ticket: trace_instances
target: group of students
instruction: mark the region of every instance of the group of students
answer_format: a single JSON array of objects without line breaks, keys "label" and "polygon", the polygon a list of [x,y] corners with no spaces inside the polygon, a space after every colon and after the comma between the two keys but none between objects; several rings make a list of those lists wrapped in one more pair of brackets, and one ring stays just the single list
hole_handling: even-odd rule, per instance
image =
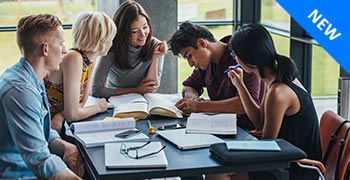
[{"label": "group of students", "polygon": [[[244,129],[262,131],[262,139],[283,138],[305,151],[310,159],[321,160],[321,153],[318,119],[311,97],[297,79],[298,72],[293,60],[277,53],[270,35],[262,25],[256,24],[245,25],[232,35],[217,41],[207,28],[185,21],[166,43],[153,37],[151,20],[141,5],[134,1],[124,1],[114,15],[113,20],[102,12],[81,12],[75,18],[72,29],[73,41],[72,48],[67,51],[64,45],[64,34],[61,21],[55,15],[45,14],[32,15],[21,18],[17,25],[17,42],[22,56],[18,63],[6,70],[0,77],[0,137],[4,140],[0,141],[0,178],[24,178],[81,179],[84,175],[84,166],[78,151],[70,138],[65,135],[64,122],[78,121],[107,110],[107,98],[114,95],[157,92],[163,70],[164,56],[170,48],[174,55],[181,56],[191,67],[195,67],[192,74],[183,82],[183,98],[176,103],[177,107],[186,114],[197,112],[232,113],[238,114],[238,125]],[[207,179],[227,179],[242,178],[259,179],[270,176],[267,172],[241,173],[206,175]],[[317,173],[299,168],[292,163],[290,170],[290,179],[317,179]],[[86,107],[84,105],[89,95],[101,98],[93,105]],[[204,88],[208,89],[209,101],[201,98]],[[226,69],[238,64],[242,67],[224,74]]]}]

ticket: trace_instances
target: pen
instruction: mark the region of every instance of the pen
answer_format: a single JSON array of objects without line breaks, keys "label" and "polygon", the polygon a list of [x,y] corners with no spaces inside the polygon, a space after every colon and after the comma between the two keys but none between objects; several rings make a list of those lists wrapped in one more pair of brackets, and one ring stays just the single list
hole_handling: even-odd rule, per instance
[{"label": "pen", "polygon": [[152,126],[150,121],[149,120],[147,121],[149,133],[151,134],[155,134],[155,128]]},{"label": "pen", "polygon": [[224,71],[224,73],[228,73],[230,71],[238,68],[241,67],[240,64],[238,64]]}]

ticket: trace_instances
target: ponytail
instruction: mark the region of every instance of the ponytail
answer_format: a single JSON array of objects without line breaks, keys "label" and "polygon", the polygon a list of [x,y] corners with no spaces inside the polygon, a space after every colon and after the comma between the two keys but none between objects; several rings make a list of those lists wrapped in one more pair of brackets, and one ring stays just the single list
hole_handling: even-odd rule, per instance
[{"label": "ponytail", "polygon": [[295,62],[291,59],[287,57],[282,55],[276,54],[275,58],[276,60],[277,65],[276,74],[276,79],[274,82],[278,83],[282,83],[289,84],[298,76],[298,71]]}]

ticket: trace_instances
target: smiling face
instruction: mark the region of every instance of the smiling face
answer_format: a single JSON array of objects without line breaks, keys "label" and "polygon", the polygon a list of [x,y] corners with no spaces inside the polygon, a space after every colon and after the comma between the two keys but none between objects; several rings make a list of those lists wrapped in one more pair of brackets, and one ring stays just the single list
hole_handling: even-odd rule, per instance
[{"label": "smiling face", "polygon": [[136,20],[132,22],[131,27],[131,34],[130,45],[134,47],[139,47],[145,45],[147,38],[149,34],[150,30],[149,26],[145,17],[141,15],[139,15]]}]

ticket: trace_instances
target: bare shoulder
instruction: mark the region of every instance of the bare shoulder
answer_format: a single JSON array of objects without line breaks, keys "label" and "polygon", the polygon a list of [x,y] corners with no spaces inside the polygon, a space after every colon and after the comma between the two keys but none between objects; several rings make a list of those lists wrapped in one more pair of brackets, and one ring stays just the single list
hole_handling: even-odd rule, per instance
[{"label": "bare shoulder", "polygon": [[62,63],[66,65],[68,65],[81,64],[82,60],[83,60],[81,54],[79,52],[72,50],[71,50],[67,52],[63,58]]}]

